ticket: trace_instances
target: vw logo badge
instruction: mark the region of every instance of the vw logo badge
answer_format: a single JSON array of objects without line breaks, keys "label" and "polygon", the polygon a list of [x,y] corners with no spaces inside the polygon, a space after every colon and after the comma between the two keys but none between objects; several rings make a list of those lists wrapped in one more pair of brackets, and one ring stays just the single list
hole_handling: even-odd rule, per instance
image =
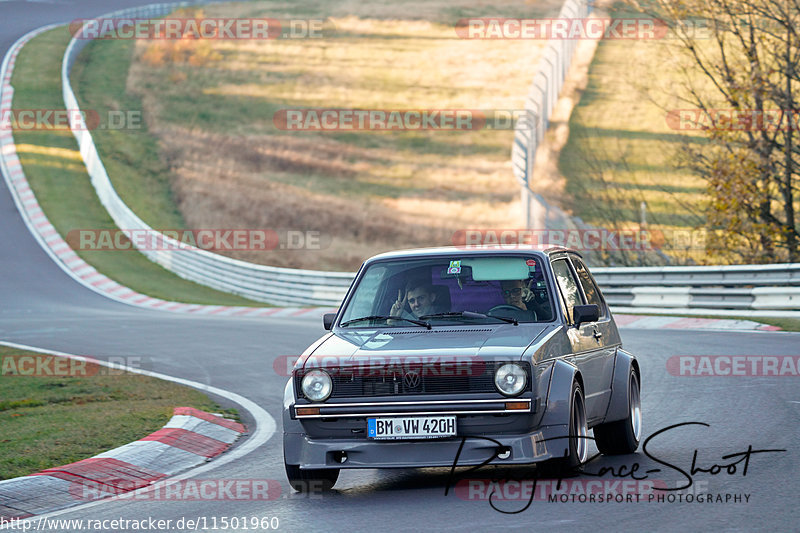
[{"label": "vw logo badge", "polygon": [[413,389],[417,388],[420,384],[420,374],[414,371],[410,371],[405,373],[403,379],[405,386],[409,389]]}]

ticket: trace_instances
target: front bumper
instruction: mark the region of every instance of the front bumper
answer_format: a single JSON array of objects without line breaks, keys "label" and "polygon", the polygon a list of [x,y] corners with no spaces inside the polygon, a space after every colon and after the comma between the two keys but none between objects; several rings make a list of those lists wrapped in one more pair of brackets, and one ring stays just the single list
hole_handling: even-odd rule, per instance
[{"label": "front bumper", "polygon": [[[300,465],[300,469],[349,468],[405,468],[428,467],[452,467],[457,458],[457,466],[478,466],[492,457],[498,449],[498,444],[512,452],[507,459],[494,458],[489,464],[497,465],[518,464],[529,464],[565,456],[568,446],[568,425],[552,425],[538,428],[529,435],[493,435],[489,434],[469,436],[464,435],[443,439],[391,441],[379,441],[364,439],[313,439],[302,433],[284,433],[284,451],[286,464]],[[341,462],[343,455],[348,459]]]}]

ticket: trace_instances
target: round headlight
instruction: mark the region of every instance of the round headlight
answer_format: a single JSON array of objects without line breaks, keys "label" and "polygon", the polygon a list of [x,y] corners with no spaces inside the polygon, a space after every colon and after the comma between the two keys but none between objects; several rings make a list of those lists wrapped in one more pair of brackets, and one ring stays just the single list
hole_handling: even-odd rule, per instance
[{"label": "round headlight", "polygon": [[330,395],[332,391],[332,381],[328,373],[322,370],[311,370],[302,378],[302,389],[303,393],[307,399],[317,402],[326,400]]},{"label": "round headlight", "polygon": [[519,365],[510,362],[499,367],[495,373],[495,385],[499,392],[507,396],[514,396],[520,394],[526,386],[527,376],[525,370]]}]

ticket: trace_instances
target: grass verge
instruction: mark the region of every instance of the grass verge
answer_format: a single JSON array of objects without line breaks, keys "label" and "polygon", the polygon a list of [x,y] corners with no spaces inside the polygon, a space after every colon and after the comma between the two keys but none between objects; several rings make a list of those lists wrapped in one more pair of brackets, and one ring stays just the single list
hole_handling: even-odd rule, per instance
[{"label": "grass verge", "polygon": [[800,332],[800,319],[794,318],[766,317],[738,316],[702,315],[692,315],[676,313],[662,314],[653,314],[637,312],[628,312],[617,314],[625,314],[647,316],[657,316],[661,317],[668,316],[692,318],[717,319],[734,320],[743,320],[780,327],[784,331]]},{"label": "grass verge", "polygon": [[[70,131],[45,130],[21,130],[16,128],[14,134],[17,150],[27,178],[39,202],[51,222],[64,239],[70,230],[89,229],[117,229],[97,197],[80,156],[76,141]],[[81,257],[100,272],[135,291],[166,300],[200,304],[260,306],[266,305],[237,296],[214,290],[178,277],[135,251],[99,251],[75,250]],[[25,45],[17,60],[12,80],[14,90],[13,109],[63,109],[60,74],[62,57],[69,39],[67,27],[59,27],[38,36]],[[131,143],[131,151],[127,153],[128,161],[132,166],[143,158],[141,144],[149,142],[146,133],[130,135],[138,140]],[[162,208],[169,214],[169,202],[162,198],[152,205],[153,212]],[[157,190],[157,186],[145,181],[139,185],[142,189]],[[174,224],[179,224],[173,209]],[[150,174],[146,169],[142,169],[142,174]]]},{"label": "grass verge", "polygon": [[[709,261],[704,245],[699,239],[703,234],[690,233],[705,223],[705,207],[709,199],[705,181],[682,166],[679,151],[688,144],[707,142],[700,132],[683,132],[672,129],[666,120],[667,110],[686,107],[678,98],[681,60],[674,41],[666,40],[604,40],[600,42],[588,74],[588,84],[569,120],[570,136],[559,157],[559,169],[564,178],[565,205],[584,220],[599,227],[638,228],[642,218],[642,205],[649,230],[661,231],[666,238],[661,250],[673,258],[675,264]],[[694,235],[694,243],[680,239],[687,235]],[[702,86],[701,75],[696,75],[692,81]]]},{"label": "grass verge", "polygon": [[[224,412],[235,414],[235,410],[223,410],[202,393],[187,387],[145,376],[99,367],[97,374],[80,377],[45,377],[24,375],[31,364],[14,356],[35,356],[43,368],[55,369],[58,361],[68,365],[68,359],[0,346],[0,447],[0,480],[31,474],[44,469],[85,459],[143,437],[161,428],[171,418],[173,407],[188,406],[216,413]],[[81,375],[79,371],[67,371],[60,374]],[[53,362],[45,363],[48,357]]]}]

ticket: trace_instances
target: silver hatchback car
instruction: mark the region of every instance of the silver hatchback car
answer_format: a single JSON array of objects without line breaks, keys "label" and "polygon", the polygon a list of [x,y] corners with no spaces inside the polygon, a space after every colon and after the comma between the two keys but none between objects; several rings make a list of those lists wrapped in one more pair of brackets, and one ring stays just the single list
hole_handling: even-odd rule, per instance
[{"label": "silver hatchback car", "polygon": [[575,467],[587,460],[590,428],[601,454],[627,454],[637,450],[641,433],[640,386],[641,374],[637,358],[622,350],[618,329],[601,293],[579,253],[556,247],[530,250],[491,248],[438,248],[393,252],[372,257],[361,266],[338,312],[323,317],[327,334],[312,344],[297,361],[285,390],[283,418],[284,458],[287,477],[295,490],[334,486],[341,469],[472,466],[484,464],[529,464],[545,461]]}]

